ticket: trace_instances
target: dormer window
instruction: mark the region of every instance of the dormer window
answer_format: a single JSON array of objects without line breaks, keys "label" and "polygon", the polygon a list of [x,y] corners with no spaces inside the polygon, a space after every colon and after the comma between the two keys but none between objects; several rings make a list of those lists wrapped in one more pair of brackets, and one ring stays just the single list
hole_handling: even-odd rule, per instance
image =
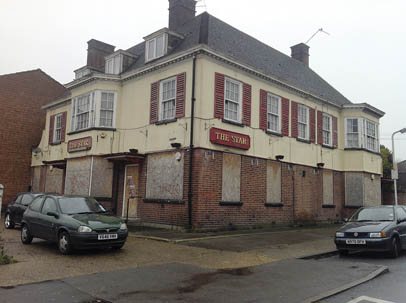
[{"label": "dormer window", "polygon": [[167,33],[163,33],[151,39],[146,41],[146,61],[150,61],[161,57],[165,55],[166,51],[167,39]]},{"label": "dormer window", "polygon": [[137,58],[134,55],[122,50],[119,50],[106,57],[105,68],[105,73],[108,74],[118,75],[125,71],[135,60]]},{"label": "dormer window", "polygon": [[122,55],[118,54],[108,59],[106,59],[105,69],[105,73],[110,74],[114,74],[116,75],[121,73],[122,65]]},{"label": "dormer window", "polygon": [[75,79],[79,79],[85,76],[90,74],[91,72],[91,70],[86,66],[84,67],[83,67],[77,70],[75,70]]}]

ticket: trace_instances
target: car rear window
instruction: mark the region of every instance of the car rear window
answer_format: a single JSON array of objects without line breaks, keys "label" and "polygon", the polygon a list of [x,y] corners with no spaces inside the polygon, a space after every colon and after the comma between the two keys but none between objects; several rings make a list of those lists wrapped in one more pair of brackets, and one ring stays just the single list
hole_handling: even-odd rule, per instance
[{"label": "car rear window", "polygon": [[30,208],[31,210],[39,212],[41,208],[42,204],[43,196],[38,196],[38,197],[34,199],[30,205]]},{"label": "car rear window", "polygon": [[106,212],[102,205],[99,204],[95,199],[88,197],[63,197],[59,199],[59,205],[62,213],[67,214],[91,213]]}]

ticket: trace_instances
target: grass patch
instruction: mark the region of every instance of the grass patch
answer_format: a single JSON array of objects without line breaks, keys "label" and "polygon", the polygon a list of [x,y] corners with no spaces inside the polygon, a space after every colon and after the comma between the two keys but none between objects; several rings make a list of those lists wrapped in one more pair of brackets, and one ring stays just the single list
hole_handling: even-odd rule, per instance
[{"label": "grass patch", "polygon": [[0,249],[0,265],[5,265],[10,264],[17,263],[17,260],[16,260],[11,256],[6,255],[3,250],[4,249]]},{"label": "grass patch", "polygon": [[3,246],[3,240],[0,235],[0,265],[5,265],[10,264],[17,263],[17,259],[16,261],[12,256],[8,256],[4,251]]}]

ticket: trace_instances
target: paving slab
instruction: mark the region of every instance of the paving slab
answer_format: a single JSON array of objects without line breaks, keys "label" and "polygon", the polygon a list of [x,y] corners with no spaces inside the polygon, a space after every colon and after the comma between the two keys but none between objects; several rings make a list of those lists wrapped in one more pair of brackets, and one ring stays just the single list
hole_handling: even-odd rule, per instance
[{"label": "paving slab", "polygon": [[[9,303],[24,302],[96,302],[100,300],[107,302],[245,302],[301,303],[306,302],[311,298],[320,298],[320,295],[361,280],[380,270],[381,266],[359,262],[345,264],[330,259],[318,260],[304,260],[292,259],[252,267],[229,269],[212,270],[190,265],[177,263],[128,269],[105,273],[99,273],[60,280],[0,289],[0,297]],[[30,300],[26,299],[30,292]]]}]

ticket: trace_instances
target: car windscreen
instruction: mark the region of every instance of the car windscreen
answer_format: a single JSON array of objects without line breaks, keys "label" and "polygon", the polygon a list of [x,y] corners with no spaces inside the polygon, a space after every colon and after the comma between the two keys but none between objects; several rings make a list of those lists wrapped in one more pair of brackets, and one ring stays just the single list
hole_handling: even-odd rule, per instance
[{"label": "car windscreen", "polygon": [[105,210],[102,205],[101,205],[94,199],[90,197],[61,197],[58,202],[62,213],[67,214],[77,214],[98,213],[105,212]]},{"label": "car windscreen", "polygon": [[361,209],[356,213],[353,216],[350,221],[353,222],[358,222],[377,221],[393,221],[395,217],[394,215],[394,211],[392,207],[385,207],[379,208],[365,208]]}]

